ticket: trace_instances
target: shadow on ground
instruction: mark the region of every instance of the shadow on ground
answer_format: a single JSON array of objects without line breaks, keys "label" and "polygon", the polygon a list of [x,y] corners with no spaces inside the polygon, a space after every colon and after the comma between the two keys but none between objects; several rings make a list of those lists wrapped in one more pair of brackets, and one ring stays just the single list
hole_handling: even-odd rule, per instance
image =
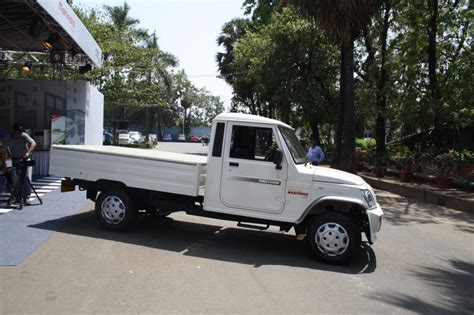
[{"label": "shadow on ground", "polygon": [[372,273],[376,268],[376,257],[371,247],[366,244],[362,244],[361,252],[345,265],[330,265],[316,260],[304,241],[297,241],[294,236],[274,232],[249,230],[202,223],[193,223],[166,218],[159,219],[148,216],[142,216],[134,229],[125,233],[110,232],[102,228],[96,221],[94,211],[80,213],[64,218],[47,221],[29,226],[34,228],[50,230],[57,228],[56,220],[69,220],[61,227],[58,232],[125,243],[157,249],[182,253],[182,255],[250,265],[257,268],[266,265],[280,265],[351,274]]},{"label": "shadow on ground", "polygon": [[381,205],[384,211],[384,219],[397,226],[417,224],[425,224],[454,223],[456,228],[461,231],[469,233],[474,233],[474,215],[469,213],[458,211],[435,205],[421,202],[413,202],[408,200],[407,202],[398,202],[396,203],[382,202]]},{"label": "shadow on ground", "polygon": [[407,294],[381,293],[379,298],[382,302],[390,304],[412,311],[425,314],[472,314],[474,307],[473,292],[474,294],[474,264],[457,259],[446,260],[448,266],[432,267],[416,267],[409,271],[413,276],[421,280],[438,292],[439,299],[434,302],[430,302]]}]

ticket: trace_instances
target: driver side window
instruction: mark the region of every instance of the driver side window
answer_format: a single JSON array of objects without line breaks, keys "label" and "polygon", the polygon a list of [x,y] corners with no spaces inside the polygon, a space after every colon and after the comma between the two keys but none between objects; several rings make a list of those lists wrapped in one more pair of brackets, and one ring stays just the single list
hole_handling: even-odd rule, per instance
[{"label": "driver side window", "polygon": [[273,151],[278,148],[271,128],[251,127],[234,125],[232,129],[232,133],[230,155],[231,158],[265,161],[273,161]]}]

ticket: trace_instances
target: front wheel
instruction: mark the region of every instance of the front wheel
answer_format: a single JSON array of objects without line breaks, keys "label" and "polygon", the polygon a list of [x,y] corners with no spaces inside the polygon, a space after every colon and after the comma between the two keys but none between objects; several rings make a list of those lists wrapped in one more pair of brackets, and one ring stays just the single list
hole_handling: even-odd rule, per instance
[{"label": "front wheel", "polygon": [[109,230],[117,231],[121,231],[131,227],[135,222],[137,218],[137,212],[129,195],[125,191],[118,189],[112,189],[114,190],[105,191],[100,194],[95,203],[95,211],[99,223]]},{"label": "front wheel", "polygon": [[361,241],[361,234],[357,228],[356,222],[348,216],[340,213],[325,213],[320,216],[315,217],[309,227],[308,232],[307,239],[311,248],[315,255],[324,260],[333,263],[345,261],[360,249]]}]

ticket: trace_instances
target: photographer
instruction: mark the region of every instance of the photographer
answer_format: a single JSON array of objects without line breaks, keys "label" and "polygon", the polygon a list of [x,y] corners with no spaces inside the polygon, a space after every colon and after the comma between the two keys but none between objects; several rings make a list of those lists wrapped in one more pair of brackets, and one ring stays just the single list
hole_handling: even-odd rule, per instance
[{"label": "photographer", "polygon": [[[29,205],[29,197],[31,193],[31,189],[26,180],[27,175],[31,182],[32,170],[32,166],[22,171],[26,171],[26,174],[22,173],[19,167],[25,161],[29,159],[36,146],[35,142],[29,135],[25,133],[23,128],[20,124],[16,123],[11,128],[10,134],[5,137],[3,143],[3,151],[6,152],[7,157],[13,160],[13,168],[10,175],[11,175],[12,183],[16,193],[15,196],[15,202],[19,203],[23,199],[23,205]],[[6,163],[6,159],[3,159],[3,173],[6,175],[8,171]],[[3,153],[4,157],[5,153]]]},{"label": "photographer", "polygon": [[[3,193],[4,190],[7,183],[7,180],[5,175],[5,171],[4,170],[1,174],[0,172],[0,194]],[[2,165],[2,169],[4,169],[3,165],[4,165],[6,158],[6,154],[2,151],[0,151],[0,162]]]}]

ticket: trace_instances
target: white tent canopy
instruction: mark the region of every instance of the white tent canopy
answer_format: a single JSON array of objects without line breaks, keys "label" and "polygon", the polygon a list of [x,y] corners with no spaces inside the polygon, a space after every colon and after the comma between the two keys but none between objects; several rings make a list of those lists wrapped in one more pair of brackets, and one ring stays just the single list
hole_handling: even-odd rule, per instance
[{"label": "white tent canopy", "polygon": [[[0,61],[10,62],[12,53],[39,54],[48,54],[52,51],[71,57],[62,59],[63,63],[87,63],[97,67],[102,65],[102,53],[100,47],[68,3],[64,0],[1,0],[0,5]],[[48,49],[45,45],[46,41],[53,43]],[[71,60],[75,56],[75,62]]]}]

